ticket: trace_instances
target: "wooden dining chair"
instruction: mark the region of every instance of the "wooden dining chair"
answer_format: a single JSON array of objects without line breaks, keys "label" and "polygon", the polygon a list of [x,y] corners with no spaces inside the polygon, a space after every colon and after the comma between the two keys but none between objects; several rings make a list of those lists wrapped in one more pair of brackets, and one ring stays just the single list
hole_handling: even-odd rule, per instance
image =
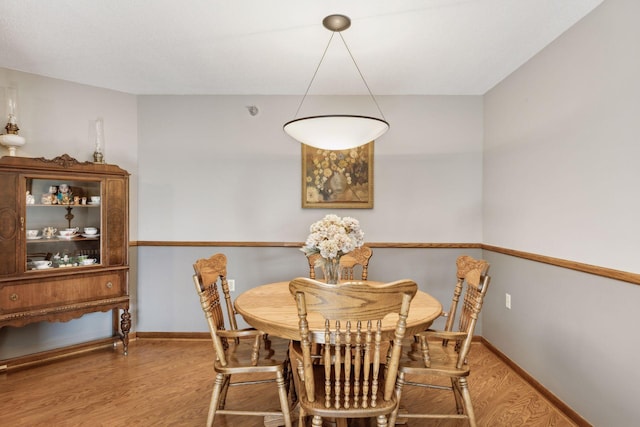
[{"label": "wooden dining chair", "polygon": [[[397,401],[394,386],[410,304],[417,291],[417,283],[407,280],[375,285],[364,282],[346,282],[337,287],[306,278],[297,278],[290,282],[290,292],[295,296],[299,317],[300,341],[292,341],[290,353],[296,381],[300,414],[299,426],[304,426],[306,416],[312,416],[312,426],[322,426],[322,418],[336,418],[339,425],[346,425],[346,418],[376,418],[377,426],[387,426],[387,417],[396,409]],[[389,314],[395,314],[395,329],[382,333],[382,319]],[[324,344],[323,363],[315,363],[312,351],[314,344]],[[308,318],[324,319],[323,328],[311,330]],[[384,349],[389,347],[389,341],[393,342],[386,357]]]},{"label": "wooden dining chair", "polygon": [[[366,246],[362,246],[342,256],[340,260],[341,276],[342,280],[368,280],[368,268],[369,262],[373,254],[372,249]],[[360,278],[354,275],[359,266],[360,272]]]},{"label": "wooden dining chair", "polygon": [[[478,263],[463,276],[466,284],[463,302],[458,320],[458,331],[448,330],[439,331],[429,330],[417,334],[420,344],[420,351],[416,353],[413,349],[403,353],[398,370],[396,389],[396,398],[400,403],[404,385],[432,388],[452,391],[456,404],[456,413],[445,414],[421,413],[402,413],[401,418],[460,418],[467,419],[471,427],[476,427],[476,422],[467,381],[470,371],[467,359],[470,351],[474,331],[491,278],[486,273],[486,263]],[[451,383],[451,387],[427,382],[428,376],[448,377]],[[388,423],[393,426],[398,416],[398,409],[395,409]],[[430,406],[425,402],[424,409]],[[409,375],[411,380],[406,379]]]},{"label": "wooden dining chair", "polygon": [[[340,275],[343,280],[368,280],[368,265],[373,253],[371,248],[366,246],[362,246],[340,257]],[[319,258],[321,258],[319,253],[313,253],[315,254],[308,255],[307,258],[309,265],[309,278],[316,279],[316,263]],[[356,273],[359,268],[360,272],[360,277],[358,278]]]},{"label": "wooden dining chair", "polygon": [[445,312],[443,311],[442,316],[446,317],[447,319],[444,330],[448,331],[452,331],[454,327],[458,304],[462,292],[466,274],[473,269],[477,269],[481,271],[481,275],[487,275],[490,265],[486,260],[479,260],[467,255],[461,255],[456,260],[456,273],[457,281],[455,285],[451,304],[449,310]]},{"label": "wooden dining chair", "polygon": [[[446,318],[446,322],[444,328],[445,331],[452,331],[455,324],[455,322],[459,300],[462,293],[464,283],[466,274],[471,270],[477,268],[481,270],[483,275],[488,273],[489,263],[483,260],[478,260],[466,255],[461,255],[456,260],[456,276],[457,280],[455,284],[451,304],[448,311],[443,311],[440,316]],[[420,337],[416,335],[412,346],[412,353],[420,353]]]},{"label": "wooden dining chair", "polygon": [[[216,375],[207,420],[207,426],[212,426],[217,414],[246,415],[281,418],[284,426],[291,427],[291,419],[288,394],[290,379],[290,368],[288,356],[288,340],[270,337],[255,329],[238,329],[232,302],[230,297],[226,271],[227,261],[225,254],[216,254],[209,258],[197,260],[194,266],[195,273],[193,279],[207,321],[213,344],[215,354],[214,371]],[[226,409],[227,390],[231,387],[261,384],[267,382],[276,382],[281,411],[263,411],[252,408]],[[263,378],[267,374],[272,374],[268,378],[257,380],[253,378],[249,380],[232,381],[232,376],[237,374],[245,377],[258,374]],[[229,327],[225,324],[218,284],[220,283],[226,304]],[[247,406],[251,405],[251,401],[247,401]]]}]

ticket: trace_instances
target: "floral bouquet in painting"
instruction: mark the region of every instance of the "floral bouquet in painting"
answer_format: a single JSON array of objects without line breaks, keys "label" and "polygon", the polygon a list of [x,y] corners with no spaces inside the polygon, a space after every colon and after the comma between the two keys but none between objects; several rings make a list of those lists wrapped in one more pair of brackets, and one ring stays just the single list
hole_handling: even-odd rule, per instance
[{"label": "floral bouquet in painting", "polygon": [[337,283],[339,270],[339,261],[341,256],[363,245],[364,241],[364,233],[360,227],[359,221],[350,217],[341,218],[336,215],[328,214],[323,219],[312,224],[310,228],[310,233],[305,243],[301,250],[308,256],[318,253],[321,255],[317,262],[323,269],[326,278],[329,283]]},{"label": "floral bouquet in painting", "polygon": [[305,169],[306,200],[311,203],[328,202],[349,202],[369,200],[369,158],[371,147],[365,145],[346,150],[326,150],[309,148],[309,158],[304,160],[308,163]]}]

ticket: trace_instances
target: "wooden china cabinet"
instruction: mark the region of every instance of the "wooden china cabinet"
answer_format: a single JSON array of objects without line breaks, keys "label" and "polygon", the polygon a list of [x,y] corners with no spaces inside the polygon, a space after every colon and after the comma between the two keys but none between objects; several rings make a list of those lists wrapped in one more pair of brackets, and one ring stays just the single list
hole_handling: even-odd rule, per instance
[{"label": "wooden china cabinet", "polygon": [[113,338],[122,340],[124,354],[127,355],[130,326],[128,276],[128,227],[129,173],[115,165],[80,162],[66,154],[52,159],[3,156],[0,162],[0,327],[10,326],[17,327],[40,321],[67,321],[91,312],[113,312]]}]

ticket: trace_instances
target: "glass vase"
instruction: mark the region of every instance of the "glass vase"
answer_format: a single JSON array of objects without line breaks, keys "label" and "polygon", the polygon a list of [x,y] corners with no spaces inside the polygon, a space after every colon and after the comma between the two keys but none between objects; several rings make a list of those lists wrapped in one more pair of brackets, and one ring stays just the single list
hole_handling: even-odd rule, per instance
[{"label": "glass vase", "polygon": [[333,258],[323,259],[322,269],[326,283],[329,284],[338,284],[340,277],[340,258],[338,257]]}]

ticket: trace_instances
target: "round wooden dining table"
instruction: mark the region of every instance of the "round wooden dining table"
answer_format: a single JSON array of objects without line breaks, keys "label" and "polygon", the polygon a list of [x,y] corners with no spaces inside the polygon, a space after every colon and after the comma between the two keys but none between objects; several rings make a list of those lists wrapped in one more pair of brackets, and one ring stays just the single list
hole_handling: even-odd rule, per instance
[{"label": "round wooden dining table", "polygon": [[[297,309],[294,297],[289,292],[289,281],[283,281],[259,286],[248,290],[240,294],[235,301],[235,309],[244,319],[251,326],[270,335],[293,340],[300,340]],[[418,291],[412,301],[407,321],[406,337],[424,330],[442,313],[442,306],[440,302],[430,295],[422,291]],[[308,313],[309,326],[311,330],[322,330],[324,326],[324,321],[318,313]],[[388,315],[383,321],[382,326],[383,331],[394,331],[399,315]],[[378,283],[380,282],[367,281],[367,283]]]}]

